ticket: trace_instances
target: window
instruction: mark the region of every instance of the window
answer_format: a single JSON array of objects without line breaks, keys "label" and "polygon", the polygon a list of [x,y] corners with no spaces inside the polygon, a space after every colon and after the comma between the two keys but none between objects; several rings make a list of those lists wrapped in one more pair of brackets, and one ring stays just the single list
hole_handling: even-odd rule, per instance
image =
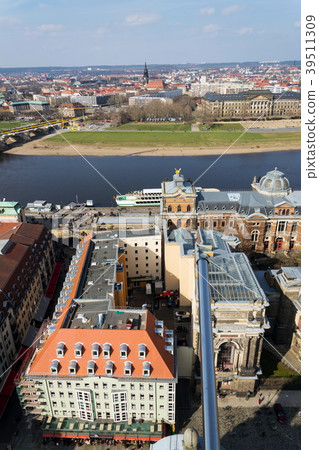
[{"label": "window", "polygon": [[127,358],[128,351],[128,347],[127,344],[121,344],[120,349],[120,357],[123,358]]},{"label": "window", "polygon": [[217,225],[217,221],[214,221],[213,223],[213,227],[215,227],[216,229]]},{"label": "window", "polygon": [[82,357],[82,351],[83,347],[82,343],[76,343],[75,346],[75,357],[78,358]]},{"label": "window", "polygon": [[135,261],[138,261],[138,257],[135,257]]},{"label": "window", "polygon": [[221,223],[221,227],[225,227],[225,221],[222,221]]},{"label": "window", "polygon": [[191,210],[191,205],[187,205],[187,212],[190,212]]},{"label": "window", "polygon": [[172,212],[172,206],[170,205],[168,205],[167,211],[170,212]]},{"label": "window", "polygon": [[271,231],[271,222],[267,222],[266,224],[265,231],[266,233]]},{"label": "window", "polygon": [[104,345],[103,343],[103,358],[110,358],[111,350],[111,345],[109,343],[105,343]]},{"label": "window", "polygon": [[177,212],[181,212],[182,208],[181,209],[181,205],[178,205],[177,210]]},{"label": "window", "polygon": [[286,222],[284,221],[279,221],[278,223],[277,230],[278,232],[282,232],[285,231],[286,227]]},{"label": "window", "polygon": [[177,222],[177,228],[180,228],[181,226],[181,219],[178,219]]},{"label": "window", "polygon": [[90,375],[94,375],[95,371],[95,361],[88,361],[87,366],[87,374]]},{"label": "window", "polygon": [[107,361],[106,366],[106,375],[108,376],[112,376],[113,374],[113,362],[111,361]]},{"label": "window", "polygon": [[138,250],[135,250],[135,254],[138,254]]},{"label": "window", "polygon": [[124,375],[127,376],[131,376],[132,370],[132,366],[131,362],[127,361],[124,364]]},{"label": "window", "polygon": [[186,227],[190,227],[191,225],[191,221],[192,220],[188,219],[186,221]]},{"label": "window", "polygon": [[292,226],[291,232],[296,232],[297,230],[298,223],[297,222],[293,222],[292,225]]},{"label": "window", "polygon": [[92,358],[97,358],[99,357],[100,347],[98,343],[93,343],[92,346]]},{"label": "window", "polygon": [[65,344],[62,342],[61,342],[57,344],[57,350],[56,348],[57,356],[58,357],[64,357],[65,348]]},{"label": "window", "polygon": [[138,349],[139,347],[138,353],[139,359],[145,359],[146,355],[146,345],[144,344],[139,344]]},{"label": "window", "polygon": [[259,233],[257,230],[254,230],[251,234],[251,238],[252,242],[256,242],[258,241]]},{"label": "window", "polygon": [[145,242],[145,246],[148,246],[148,242]]}]

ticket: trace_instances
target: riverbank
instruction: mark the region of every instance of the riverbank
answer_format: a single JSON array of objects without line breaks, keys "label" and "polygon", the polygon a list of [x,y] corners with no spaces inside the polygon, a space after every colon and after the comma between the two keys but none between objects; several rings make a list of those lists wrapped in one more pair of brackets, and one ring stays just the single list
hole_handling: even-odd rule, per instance
[{"label": "riverbank", "polygon": [[197,156],[231,154],[245,154],[284,151],[289,150],[300,150],[300,142],[294,143],[280,143],[274,144],[270,147],[264,146],[236,147],[236,144],[230,148],[226,147],[211,148],[203,147],[142,147],[138,148],[134,147],[111,147],[100,144],[92,144],[92,145],[49,143],[45,140],[28,143],[18,147],[5,151],[6,154],[38,156],[54,156],[58,155],[67,156],[74,156],[78,155],[89,156],[182,156]]}]

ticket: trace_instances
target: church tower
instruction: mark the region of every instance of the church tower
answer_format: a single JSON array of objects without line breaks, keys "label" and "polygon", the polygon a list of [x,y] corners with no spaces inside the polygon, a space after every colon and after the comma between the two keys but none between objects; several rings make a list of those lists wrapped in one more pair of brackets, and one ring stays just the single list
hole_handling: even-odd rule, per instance
[{"label": "church tower", "polygon": [[145,85],[148,84],[149,80],[149,76],[147,66],[145,61],[144,71],[143,80],[144,78],[144,83]]}]

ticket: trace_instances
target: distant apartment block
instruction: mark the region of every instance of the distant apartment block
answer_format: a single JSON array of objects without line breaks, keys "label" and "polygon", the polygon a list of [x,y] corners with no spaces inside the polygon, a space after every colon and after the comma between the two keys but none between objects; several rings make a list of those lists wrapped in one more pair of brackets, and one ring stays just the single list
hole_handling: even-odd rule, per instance
[{"label": "distant apartment block", "polygon": [[182,94],[182,89],[173,89],[175,90],[161,91],[153,93],[145,94],[138,96],[130,97],[129,100],[129,105],[132,106],[134,105],[138,106],[142,106],[155,100],[155,101],[166,102],[171,102],[174,97],[181,96]]}]

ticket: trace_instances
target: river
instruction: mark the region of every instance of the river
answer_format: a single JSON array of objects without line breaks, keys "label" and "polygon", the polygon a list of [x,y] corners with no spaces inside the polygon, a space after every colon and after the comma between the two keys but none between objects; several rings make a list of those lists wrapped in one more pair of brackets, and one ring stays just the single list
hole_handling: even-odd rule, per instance
[{"label": "river", "polygon": [[250,190],[253,177],[262,175],[276,167],[285,173],[293,189],[300,189],[301,184],[300,169],[300,151],[282,151],[250,154],[215,156],[153,157],[85,157],[99,171],[101,176],[83,159],[78,156],[25,156],[0,154],[0,199],[19,201],[21,205],[37,200],[46,200],[55,204],[64,205],[72,201],[84,202],[88,199],[92,199],[97,206],[115,206],[114,196],[118,193],[126,193],[133,190],[148,188],[159,188],[162,181],[166,178],[171,179],[175,168],[181,168],[185,178],[189,178],[194,181],[211,165],[213,166],[195,184],[196,186],[217,188],[223,190]]}]

